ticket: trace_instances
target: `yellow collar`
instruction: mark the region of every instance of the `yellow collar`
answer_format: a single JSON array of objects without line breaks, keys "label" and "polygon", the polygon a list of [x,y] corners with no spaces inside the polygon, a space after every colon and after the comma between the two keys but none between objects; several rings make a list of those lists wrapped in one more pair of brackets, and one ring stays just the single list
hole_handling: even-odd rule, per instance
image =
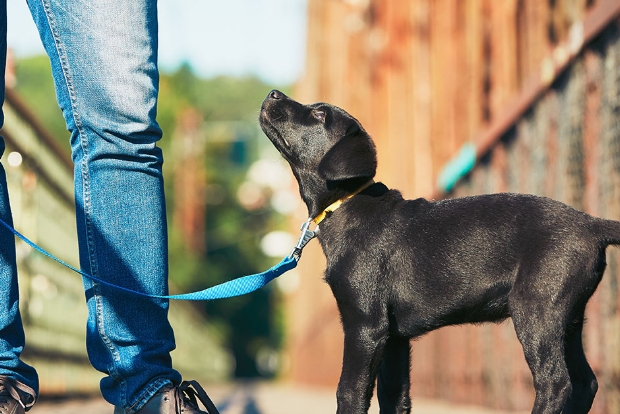
[{"label": "yellow collar", "polygon": [[374,180],[370,180],[365,184],[353,193],[336,201],[330,205],[318,215],[312,221],[318,226],[321,221],[323,221],[327,214],[331,213],[337,209],[346,201],[359,193],[374,183]]}]

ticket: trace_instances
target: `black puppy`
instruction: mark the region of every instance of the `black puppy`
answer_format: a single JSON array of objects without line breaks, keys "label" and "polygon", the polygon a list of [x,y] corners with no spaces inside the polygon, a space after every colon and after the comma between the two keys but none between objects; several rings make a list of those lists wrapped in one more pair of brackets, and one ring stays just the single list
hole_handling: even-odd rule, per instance
[{"label": "black puppy", "polygon": [[400,193],[372,180],[376,170],[376,152],[373,142],[357,120],[340,108],[324,103],[303,105],[274,90],[264,100],[260,114],[260,126],[290,165],[311,218],[321,222],[318,238],[328,262],[325,277],[337,301],[345,335],[343,369],[337,391],[338,413],[367,413],[375,381],[378,377],[378,396],[382,413],[409,413],[411,408],[409,392],[410,348],[409,340],[446,325],[501,321],[511,316],[533,376],[536,396],[532,413],[588,413],[597,389],[597,382],[584,354],[581,335],[586,304],[600,282],[606,265],[605,250],[609,244],[620,244],[620,223],[593,217],[553,200],[529,195],[495,194],[433,202],[424,199],[404,200]]}]

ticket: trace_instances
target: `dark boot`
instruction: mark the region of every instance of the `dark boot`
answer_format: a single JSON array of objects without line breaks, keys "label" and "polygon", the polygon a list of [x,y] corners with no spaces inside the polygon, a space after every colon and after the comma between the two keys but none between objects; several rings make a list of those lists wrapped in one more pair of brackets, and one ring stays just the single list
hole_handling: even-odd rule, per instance
[{"label": "dark boot", "polygon": [[[217,409],[206,393],[196,381],[184,381],[178,386],[166,386],[159,390],[136,414],[219,414]],[[120,408],[116,406],[114,414],[122,414],[125,412]],[[203,411],[199,408],[197,399],[203,404],[207,411]]]},{"label": "dark boot", "polygon": [[35,400],[34,391],[28,387],[9,378],[8,377],[0,376],[0,414],[23,414],[34,405]]}]

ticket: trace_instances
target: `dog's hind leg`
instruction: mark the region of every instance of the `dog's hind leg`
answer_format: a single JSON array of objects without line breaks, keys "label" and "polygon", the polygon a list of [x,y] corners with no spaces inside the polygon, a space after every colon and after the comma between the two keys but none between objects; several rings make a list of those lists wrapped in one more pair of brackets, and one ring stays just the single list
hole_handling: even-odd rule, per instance
[{"label": "dog's hind leg", "polygon": [[545,306],[539,306],[528,301],[522,306],[511,303],[511,309],[514,326],[518,337],[522,345],[527,362],[533,375],[534,385],[536,395],[532,414],[560,414],[572,393],[572,387],[569,372],[565,361],[564,344],[566,330],[562,315],[557,313]]},{"label": "dog's hind leg", "polygon": [[[598,385],[595,375],[587,361],[583,348],[582,335],[586,303],[594,292],[603,276],[606,266],[605,251],[603,247],[599,252],[597,258],[586,269],[585,274],[592,276],[579,279],[584,281],[588,284],[580,288],[575,288],[575,292],[580,292],[581,296],[575,300],[581,305],[575,306],[572,320],[570,320],[565,342],[565,357],[573,387],[573,391],[564,409],[564,414],[580,414],[589,412],[598,389]],[[588,272],[589,268],[593,270]]]},{"label": "dog's hind leg", "polygon": [[586,359],[582,344],[583,310],[580,310],[570,327],[566,337],[565,346],[566,361],[568,368],[573,388],[572,393],[564,409],[563,414],[583,414],[588,413],[592,405],[598,386],[596,378]]},{"label": "dog's hind leg", "polygon": [[387,341],[384,350],[378,376],[378,388],[377,392],[381,414],[409,414],[411,410],[410,387],[410,342],[408,338],[390,336]]}]

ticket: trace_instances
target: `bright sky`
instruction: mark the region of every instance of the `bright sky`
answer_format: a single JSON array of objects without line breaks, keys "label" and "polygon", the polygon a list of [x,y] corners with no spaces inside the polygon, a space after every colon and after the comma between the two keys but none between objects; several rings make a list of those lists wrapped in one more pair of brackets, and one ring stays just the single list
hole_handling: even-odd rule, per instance
[{"label": "bright sky", "polygon": [[[211,76],[222,74],[235,75],[254,74],[269,82],[276,84],[290,84],[300,76],[304,66],[306,22],[306,0],[158,0],[159,14],[160,69],[165,70],[175,69],[182,62],[188,62],[198,75]],[[18,57],[44,53],[25,0],[8,0],[8,43]]]}]

